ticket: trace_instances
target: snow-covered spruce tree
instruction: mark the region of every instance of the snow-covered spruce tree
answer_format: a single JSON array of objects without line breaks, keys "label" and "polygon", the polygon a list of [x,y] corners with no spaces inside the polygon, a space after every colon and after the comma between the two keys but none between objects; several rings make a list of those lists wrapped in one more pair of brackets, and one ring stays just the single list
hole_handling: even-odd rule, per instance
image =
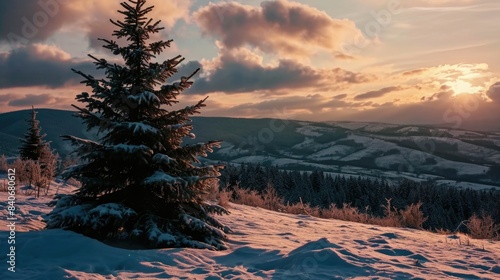
[{"label": "snow-covered spruce tree", "polygon": [[205,106],[204,100],[180,110],[170,110],[181,92],[193,85],[190,79],[199,69],[189,76],[171,84],[164,84],[167,79],[177,72],[176,68],[184,59],[178,56],[161,63],[151,61],[171,44],[172,40],[147,43],[151,35],[163,29],[159,25],[160,21],[154,21],[146,16],[154,8],[145,6],[146,0],[130,0],[121,3],[124,21],[111,21],[117,27],[112,36],[128,39],[129,45],[121,46],[117,41],[101,39],[112,53],[123,58],[124,66],[91,56],[99,69],[105,69],[106,79],[97,79],[80,71],[72,70],[85,78],[84,83],[92,88],[92,94],[84,92],[75,97],[80,102],[86,104],[84,109],[73,105],[78,111],[77,115],[82,118],[88,129],[98,128],[100,139],[96,142],[71,136],[63,136],[77,146],[77,154],[84,163],[66,169],[63,176],[77,178],[83,185],[74,195],[60,195],[51,203],[56,207],[46,217],[47,228],[61,228],[75,231],[100,240],[113,240],[142,241],[148,248],[171,247],[187,247],[216,249],[226,249],[225,241],[230,230],[214,218],[214,214],[229,214],[224,208],[207,203],[203,198],[209,187],[208,181],[218,177],[221,166],[203,165],[198,161],[198,156],[204,156],[221,142],[215,141],[193,145],[183,145],[183,137],[194,137],[189,117]]},{"label": "snow-covered spruce tree", "polygon": [[32,160],[37,161],[43,153],[44,146],[48,144],[43,140],[44,135],[40,135],[41,129],[39,126],[39,120],[36,119],[36,115],[37,113],[33,106],[30,114],[30,118],[26,120],[29,126],[27,131],[24,136],[24,139],[21,140],[21,146],[19,151],[21,159],[26,160]]}]

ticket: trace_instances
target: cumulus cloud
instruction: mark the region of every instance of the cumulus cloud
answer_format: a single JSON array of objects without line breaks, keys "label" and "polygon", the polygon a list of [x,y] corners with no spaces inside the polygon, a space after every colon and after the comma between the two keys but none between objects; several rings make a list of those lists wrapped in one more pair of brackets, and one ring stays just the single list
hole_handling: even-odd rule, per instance
[{"label": "cumulus cloud", "polygon": [[403,1],[397,0],[390,1],[386,0],[372,0],[368,1],[362,0],[353,0],[353,2],[357,2],[361,5],[365,6],[368,5],[374,7],[381,7],[389,5],[389,3],[397,3],[402,2],[401,5],[405,8],[415,7],[417,6],[436,7],[453,4],[455,6],[461,5],[459,6],[474,4],[481,4],[491,2],[491,0],[407,0]]},{"label": "cumulus cloud", "polygon": [[355,96],[354,98],[357,100],[368,99],[372,98],[376,98],[381,97],[387,94],[395,91],[399,91],[404,89],[403,87],[399,86],[393,86],[389,87],[386,87],[379,90],[371,91],[361,94]]},{"label": "cumulus cloud", "polygon": [[495,102],[496,102],[500,103],[500,82],[497,82],[490,86],[490,87],[486,93],[486,94],[489,98]]},{"label": "cumulus cloud", "polygon": [[265,52],[291,56],[309,56],[321,50],[325,50],[341,58],[352,58],[343,54],[343,46],[363,37],[362,32],[358,29],[353,21],[346,19],[334,19],[324,12],[306,5],[286,0],[278,0],[276,1],[263,1],[260,7],[248,6],[233,2],[225,2],[206,6],[197,11],[194,16],[198,24],[205,34],[215,37],[223,43],[224,47],[231,49],[243,47],[249,45]]},{"label": "cumulus cloud", "polygon": [[[122,18],[117,18],[116,10],[123,10],[118,1],[86,0],[78,0],[70,5],[79,12],[82,16],[79,20],[85,29],[91,46],[99,50],[104,43],[97,38],[111,39],[112,32],[119,27],[112,24],[109,19],[117,20]],[[157,20],[161,20],[160,26],[170,29],[174,26],[176,22],[182,19],[188,21],[189,15],[189,9],[193,2],[189,0],[174,0],[168,1],[156,0],[150,1],[146,4],[155,7],[147,16]]]},{"label": "cumulus cloud", "polygon": [[427,99],[428,100],[432,101],[433,100],[437,100],[441,99],[442,100],[451,98],[454,94],[454,92],[453,90],[449,90],[449,87],[445,85],[444,85],[440,88],[444,90],[445,91],[441,91],[434,94]]},{"label": "cumulus cloud", "polygon": [[[118,1],[86,0],[74,0],[70,1],[62,0],[17,0],[15,1],[0,1],[0,43],[9,43],[15,46],[19,43],[23,45],[44,41],[57,32],[68,26],[76,27],[87,34],[90,46],[100,48],[102,44],[97,38],[110,38],[112,33],[117,27],[110,23],[108,19],[117,19],[116,10],[123,10]],[[174,0],[170,1],[152,0],[147,3],[156,7],[148,16],[162,21],[162,26],[172,28],[178,20],[183,19],[187,20],[189,16],[189,11],[192,1],[186,0]]]},{"label": "cumulus cloud", "polygon": [[44,41],[54,33],[68,23],[75,19],[79,15],[68,4],[60,0],[42,0],[38,1],[28,0],[17,0],[15,1],[0,1],[0,43],[9,43],[13,45]]},{"label": "cumulus cloud", "polygon": [[284,59],[278,61],[276,65],[263,65],[262,58],[247,50],[243,49],[230,51],[231,50],[222,49],[219,57],[209,62],[204,63],[208,66],[203,77],[197,79],[189,93],[203,94],[211,92],[240,93],[244,92],[265,91],[269,94],[282,94],[279,90],[292,89],[300,89],[317,87],[334,88],[340,88],[348,84],[355,84],[368,82],[376,79],[376,76],[352,72],[341,68],[319,69],[304,65],[292,60]]},{"label": "cumulus cloud", "polygon": [[83,79],[74,73],[69,69],[75,68],[90,74],[97,74],[94,65],[89,62],[82,62],[71,59],[69,55],[56,47],[40,44],[35,44],[20,48],[7,53],[0,53],[0,88],[26,87],[33,86],[60,87],[70,83],[77,84]]}]

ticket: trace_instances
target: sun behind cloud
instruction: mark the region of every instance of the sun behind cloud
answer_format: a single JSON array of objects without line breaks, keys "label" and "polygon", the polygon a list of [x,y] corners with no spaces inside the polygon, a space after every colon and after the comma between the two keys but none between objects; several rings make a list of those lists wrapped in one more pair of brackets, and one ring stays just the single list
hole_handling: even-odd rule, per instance
[{"label": "sun behind cloud", "polygon": [[459,79],[445,83],[445,85],[449,86],[452,91],[453,89],[454,95],[465,94],[476,94],[481,92],[485,90],[484,87],[480,86],[475,86],[470,82]]}]

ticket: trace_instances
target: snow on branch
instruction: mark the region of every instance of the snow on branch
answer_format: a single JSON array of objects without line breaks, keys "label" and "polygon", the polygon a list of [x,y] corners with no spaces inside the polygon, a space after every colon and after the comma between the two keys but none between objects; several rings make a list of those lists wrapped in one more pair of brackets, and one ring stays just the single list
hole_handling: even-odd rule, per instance
[{"label": "snow on branch", "polygon": [[132,131],[137,134],[140,133],[144,133],[157,134],[159,133],[158,129],[148,124],[141,122],[125,122],[117,124],[117,127],[120,127],[125,128]]},{"label": "snow on branch", "polygon": [[202,232],[207,232],[212,234],[221,239],[226,239],[226,235],[223,231],[212,226],[203,221],[192,216],[187,214],[183,214],[179,217],[183,223],[190,228],[195,231]]},{"label": "snow on branch", "polygon": [[69,206],[61,207],[55,207],[59,211],[54,211],[48,215],[48,220],[46,221],[47,225],[47,228],[65,228],[68,226],[78,224],[83,225],[88,223],[88,219],[87,214],[89,210],[93,207],[89,204],[82,204],[80,205]]},{"label": "snow on branch", "polygon": [[160,99],[153,93],[148,91],[145,91],[135,95],[130,95],[126,98],[138,105],[145,105],[158,104],[160,103]]},{"label": "snow on branch", "polygon": [[149,185],[151,185],[165,183],[173,184],[178,183],[185,183],[185,182],[182,178],[178,177],[174,177],[162,171],[156,171],[154,174],[148,177],[144,180],[144,184]]},{"label": "snow on branch", "polygon": [[140,152],[147,154],[151,154],[152,152],[152,150],[148,147],[144,145],[132,145],[122,144],[118,144],[110,147],[108,147],[118,153],[124,152],[125,153],[134,154]]},{"label": "snow on branch", "polygon": [[138,214],[132,209],[124,206],[120,204],[114,203],[109,203],[105,204],[101,204],[87,212],[87,219],[93,229],[99,229],[104,226],[108,226],[111,224],[116,228],[120,227],[123,223],[132,217],[136,216]]},{"label": "snow on branch", "polygon": [[64,135],[60,137],[64,138],[63,139],[71,141],[74,145],[86,146],[89,148],[93,149],[102,147],[102,145],[94,141],[73,136],[65,135]]},{"label": "snow on branch", "polygon": [[169,246],[173,245],[177,243],[177,241],[176,237],[168,233],[161,230],[153,219],[152,217],[149,217],[146,222],[145,226],[147,234],[148,239],[153,242],[154,242],[158,245],[164,244],[168,246]]},{"label": "snow on branch", "polygon": [[167,155],[159,153],[157,154],[155,154],[152,159],[153,161],[154,162],[158,164],[170,164],[171,162],[175,162],[176,160],[172,158]]}]

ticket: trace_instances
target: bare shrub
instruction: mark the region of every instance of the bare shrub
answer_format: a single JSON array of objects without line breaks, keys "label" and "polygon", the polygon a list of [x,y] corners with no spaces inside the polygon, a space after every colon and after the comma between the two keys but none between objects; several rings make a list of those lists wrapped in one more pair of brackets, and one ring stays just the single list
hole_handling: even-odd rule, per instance
[{"label": "bare shrub", "polygon": [[374,220],[380,223],[378,224],[382,226],[397,227],[401,227],[401,218],[396,208],[392,206],[392,202],[391,204],[392,199],[391,198],[387,199],[386,197],[386,205],[382,205],[382,207],[384,211],[384,217],[380,219],[376,219]]},{"label": "bare shrub", "polygon": [[57,162],[59,155],[51,150],[49,145],[45,145],[42,149],[41,155],[38,161],[41,169],[41,176],[40,181],[36,182],[38,189],[38,198],[40,193],[40,188],[44,188],[47,195],[50,187],[50,183],[54,178],[56,174]]},{"label": "bare shrub", "polygon": [[500,230],[500,225],[495,223],[492,217],[488,215],[484,217],[480,217],[475,214],[469,218],[466,223],[467,228],[469,229],[469,233],[472,238],[481,239],[486,239],[499,240],[500,238],[499,234]]},{"label": "bare shrub", "polygon": [[7,180],[2,180],[0,183],[0,192],[7,192],[8,190],[8,184]]},{"label": "bare shrub", "polygon": [[16,171],[16,175],[17,183],[25,183],[26,181],[27,176],[25,171],[24,171],[26,163],[26,162],[18,158],[12,163],[12,169],[13,167]]},{"label": "bare shrub", "polygon": [[234,190],[235,198],[233,199],[235,203],[251,206],[264,208],[264,201],[260,194],[257,191],[253,190],[249,190],[238,188],[234,188]]},{"label": "bare shrub", "polygon": [[283,212],[290,214],[306,214],[305,211],[304,206],[298,203],[292,204],[291,205],[288,201],[284,206],[283,204]]},{"label": "bare shrub", "polygon": [[278,211],[283,209],[284,199],[280,197],[279,196],[276,190],[270,185],[268,185],[263,194],[263,200],[264,208],[269,210]]},{"label": "bare shrub", "polygon": [[48,194],[48,187],[50,186],[50,182],[53,178],[53,174],[47,169],[44,170],[41,165],[38,161],[30,160],[22,160],[18,158],[14,162],[11,167],[16,169],[16,177],[18,185],[25,184],[27,185],[20,187],[21,192],[25,195],[31,195],[36,190],[35,195],[40,198],[40,193],[42,189],[45,189],[44,193]]},{"label": "bare shrub", "polygon": [[300,202],[294,203],[296,204],[291,204],[288,202],[285,204],[281,203],[281,211],[287,213],[291,214],[295,214],[308,215],[316,217],[320,217],[322,216],[321,212],[324,211],[318,208],[319,207],[315,207],[309,206],[311,205],[307,203],[305,204],[303,203],[301,198],[300,197]]},{"label": "bare shrub", "polygon": [[219,180],[215,179],[207,179],[203,181],[206,186],[206,192],[203,196],[203,198],[210,201],[216,201],[219,193]]},{"label": "bare shrub", "polygon": [[232,192],[227,190],[223,190],[219,192],[218,193],[217,199],[219,205],[225,208],[229,208],[229,204],[231,197]]},{"label": "bare shrub", "polygon": [[25,163],[23,171],[23,177],[28,185],[34,188],[36,187],[38,188],[37,197],[39,197],[40,189],[41,188],[44,181],[44,179],[42,175],[42,171],[40,165],[36,162],[32,160],[26,160]]},{"label": "bare shrub", "polygon": [[[226,208],[230,200],[236,203],[292,214],[304,214],[321,218],[342,220],[347,221],[391,227],[407,227],[411,228],[422,229],[423,223],[428,219],[421,210],[422,202],[410,205],[405,209],[399,210],[392,206],[391,199],[386,199],[386,204],[382,206],[384,213],[383,217],[372,216],[368,212],[368,208],[363,212],[349,204],[344,204],[342,208],[338,208],[333,204],[327,209],[322,209],[305,204],[302,201],[292,204],[288,202],[285,204],[283,200],[272,186],[268,186],[261,196],[257,191],[235,187],[234,192],[227,190],[219,192],[218,196],[219,204]],[[481,217],[474,215],[466,222],[471,238],[500,240],[500,225],[495,223],[491,216]],[[461,244],[470,245],[470,241],[468,237],[458,241]],[[448,235],[451,231],[441,229],[436,232]]]},{"label": "bare shrub", "polygon": [[321,210],[321,218],[334,219],[363,223],[370,223],[371,217],[367,212],[363,212],[359,211],[356,207],[351,206],[350,204],[344,203],[342,208],[338,208],[333,204],[328,208],[330,209],[325,209]]},{"label": "bare shrub", "polygon": [[414,228],[418,229],[422,229],[423,222],[424,223],[428,218],[423,216],[425,215],[424,214],[421,209],[422,203],[423,202],[417,202],[419,203],[409,205],[405,210],[401,210],[399,211],[400,215],[401,225],[404,227]]},{"label": "bare shrub", "polygon": [[1,155],[3,156],[0,156],[0,172],[2,172],[6,173],[8,170],[8,164],[7,159],[5,155]]},{"label": "bare shrub", "polygon": [[398,215],[398,212],[396,208],[392,206],[391,202],[392,200],[392,198],[387,199],[386,197],[386,205],[382,205],[383,211],[384,209],[384,214],[386,218],[397,219]]}]

